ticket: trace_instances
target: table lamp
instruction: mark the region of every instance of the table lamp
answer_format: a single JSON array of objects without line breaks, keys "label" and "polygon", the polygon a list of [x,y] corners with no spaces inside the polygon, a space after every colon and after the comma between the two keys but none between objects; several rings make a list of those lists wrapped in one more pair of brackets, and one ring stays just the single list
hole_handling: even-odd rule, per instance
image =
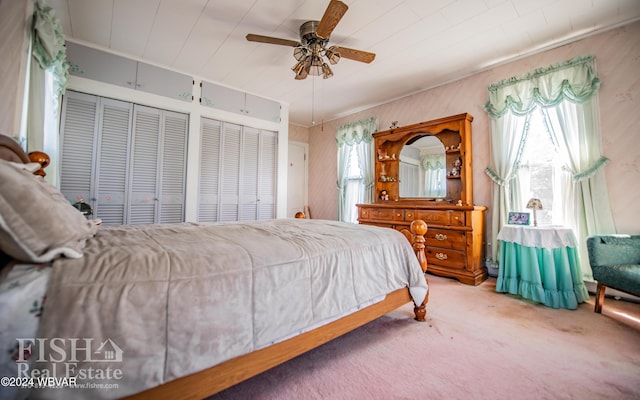
[{"label": "table lamp", "polygon": [[528,202],[526,206],[526,208],[534,210],[533,211],[533,225],[537,227],[537,223],[536,210],[541,210],[543,209],[542,204],[540,199],[536,198],[531,198]]}]

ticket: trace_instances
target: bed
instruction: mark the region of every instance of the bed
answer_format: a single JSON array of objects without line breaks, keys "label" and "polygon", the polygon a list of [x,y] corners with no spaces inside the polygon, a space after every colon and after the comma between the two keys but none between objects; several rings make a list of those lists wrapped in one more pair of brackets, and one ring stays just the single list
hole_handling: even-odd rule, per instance
[{"label": "bed", "polygon": [[[9,348],[14,363],[2,370],[4,377],[19,376],[12,383],[57,387],[14,389],[3,394],[20,396],[27,392],[30,398],[167,398],[205,398],[342,335],[413,300],[417,321],[425,318],[428,295],[424,249],[425,222],[416,221],[405,235],[391,229],[321,220],[284,219],[238,223],[139,225],[106,227],[97,225],[70,205],[55,188],[34,175],[47,160],[37,153],[39,163],[31,163],[20,147],[0,137],[0,244],[6,264],[0,271],[0,306],[22,310],[4,317],[9,327],[0,333],[0,343]],[[21,314],[28,327],[16,326]],[[33,374],[56,379],[33,380]]]}]

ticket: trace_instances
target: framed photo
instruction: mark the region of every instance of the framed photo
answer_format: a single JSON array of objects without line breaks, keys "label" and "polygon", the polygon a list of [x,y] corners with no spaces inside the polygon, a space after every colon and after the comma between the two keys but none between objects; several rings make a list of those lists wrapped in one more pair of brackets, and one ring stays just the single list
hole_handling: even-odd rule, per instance
[{"label": "framed photo", "polygon": [[517,225],[529,225],[530,223],[530,213],[524,212],[509,212],[508,215],[508,224]]}]

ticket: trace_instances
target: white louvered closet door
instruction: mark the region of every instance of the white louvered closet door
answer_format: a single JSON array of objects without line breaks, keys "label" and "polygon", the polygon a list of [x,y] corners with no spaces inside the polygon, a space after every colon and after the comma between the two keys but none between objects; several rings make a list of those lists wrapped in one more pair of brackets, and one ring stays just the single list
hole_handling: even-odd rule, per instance
[{"label": "white louvered closet door", "polygon": [[93,201],[92,185],[94,168],[94,149],[98,128],[98,97],[68,91],[62,104],[61,115],[61,136],[60,169],[60,189],[66,199],[73,203],[81,199],[95,207],[95,201]]},{"label": "white louvered closet door", "polygon": [[199,185],[198,216],[198,222],[214,222],[218,221],[218,201],[219,193],[221,153],[222,123],[219,121],[202,118],[201,123],[200,162]]},{"label": "white louvered closet door", "polygon": [[82,198],[94,208],[94,217],[102,219],[104,224],[122,224],[124,220],[126,196],[128,148],[131,132],[131,117],[132,105],[128,103],[75,92],[66,91],[63,103],[61,125],[61,170],[60,179],[61,191],[70,202],[76,202]]},{"label": "white louvered closet door", "polygon": [[266,131],[262,131],[259,157],[260,163],[259,170],[258,193],[258,210],[257,219],[272,219],[276,217],[276,193],[277,171],[277,132]]},{"label": "white louvered closet door", "polygon": [[183,222],[185,213],[186,172],[187,149],[188,115],[164,111],[164,119],[162,135],[162,147],[160,151],[161,175],[161,183],[159,196],[160,200],[158,218],[158,223],[172,223]]},{"label": "white louvered closet door", "polygon": [[241,140],[242,126],[223,122],[222,138],[221,169],[221,182],[219,208],[219,221],[239,221],[239,216],[238,208],[239,202],[239,188],[241,165]]},{"label": "white louvered closet door", "polygon": [[184,216],[185,174],[186,152],[187,115],[175,113],[154,108],[136,105],[134,109],[134,131],[132,147],[130,175],[130,203],[127,222],[131,224],[183,222]]},{"label": "white louvered closet door", "polygon": [[130,103],[67,91],[63,100],[61,127],[61,192],[73,203],[81,197],[92,204],[95,218],[101,218],[104,224],[166,223],[184,221],[184,201],[186,189],[186,142],[188,131],[188,115],[136,105]]},{"label": "white louvered closet door", "polygon": [[94,197],[95,201],[94,214],[106,224],[120,224],[125,223],[127,175],[129,152],[131,137],[131,126],[132,104],[111,99],[101,98],[99,110],[98,142],[96,149],[96,161],[94,177]]},{"label": "white louvered closet door", "polygon": [[258,205],[259,201],[258,194],[259,160],[260,130],[243,126],[242,133],[241,172],[239,199],[239,221],[252,221],[258,219]]},{"label": "white louvered closet door", "polygon": [[134,138],[132,142],[130,177],[131,183],[129,193],[129,205],[127,223],[132,224],[156,223],[157,198],[158,186],[160,180],[158,164],[158,150],[160,141],[161,113],[158,109],[135,105],[134,113]]},{"label": "white louvered closet door", "polygon": [[201,119],[201,126],[198,222],[233,221],[245,221],[275,218],[277,162],[277,133],[204,118]]}]

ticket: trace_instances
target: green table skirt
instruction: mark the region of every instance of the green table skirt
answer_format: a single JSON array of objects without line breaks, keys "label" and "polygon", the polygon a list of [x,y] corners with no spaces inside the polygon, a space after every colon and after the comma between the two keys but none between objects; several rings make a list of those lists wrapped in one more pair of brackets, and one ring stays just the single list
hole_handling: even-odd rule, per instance
[{"label": "green table skirt", "polygon": [[499,273],[496,286],[496,291],[518,295],[553,308],[559,308],[576,309],[579,303],[585,302],[590,298],[583,281],[576,248],[571,247],[553,248],[542,248],[522,246],[516,243],[500,241],[500,256]]}]

